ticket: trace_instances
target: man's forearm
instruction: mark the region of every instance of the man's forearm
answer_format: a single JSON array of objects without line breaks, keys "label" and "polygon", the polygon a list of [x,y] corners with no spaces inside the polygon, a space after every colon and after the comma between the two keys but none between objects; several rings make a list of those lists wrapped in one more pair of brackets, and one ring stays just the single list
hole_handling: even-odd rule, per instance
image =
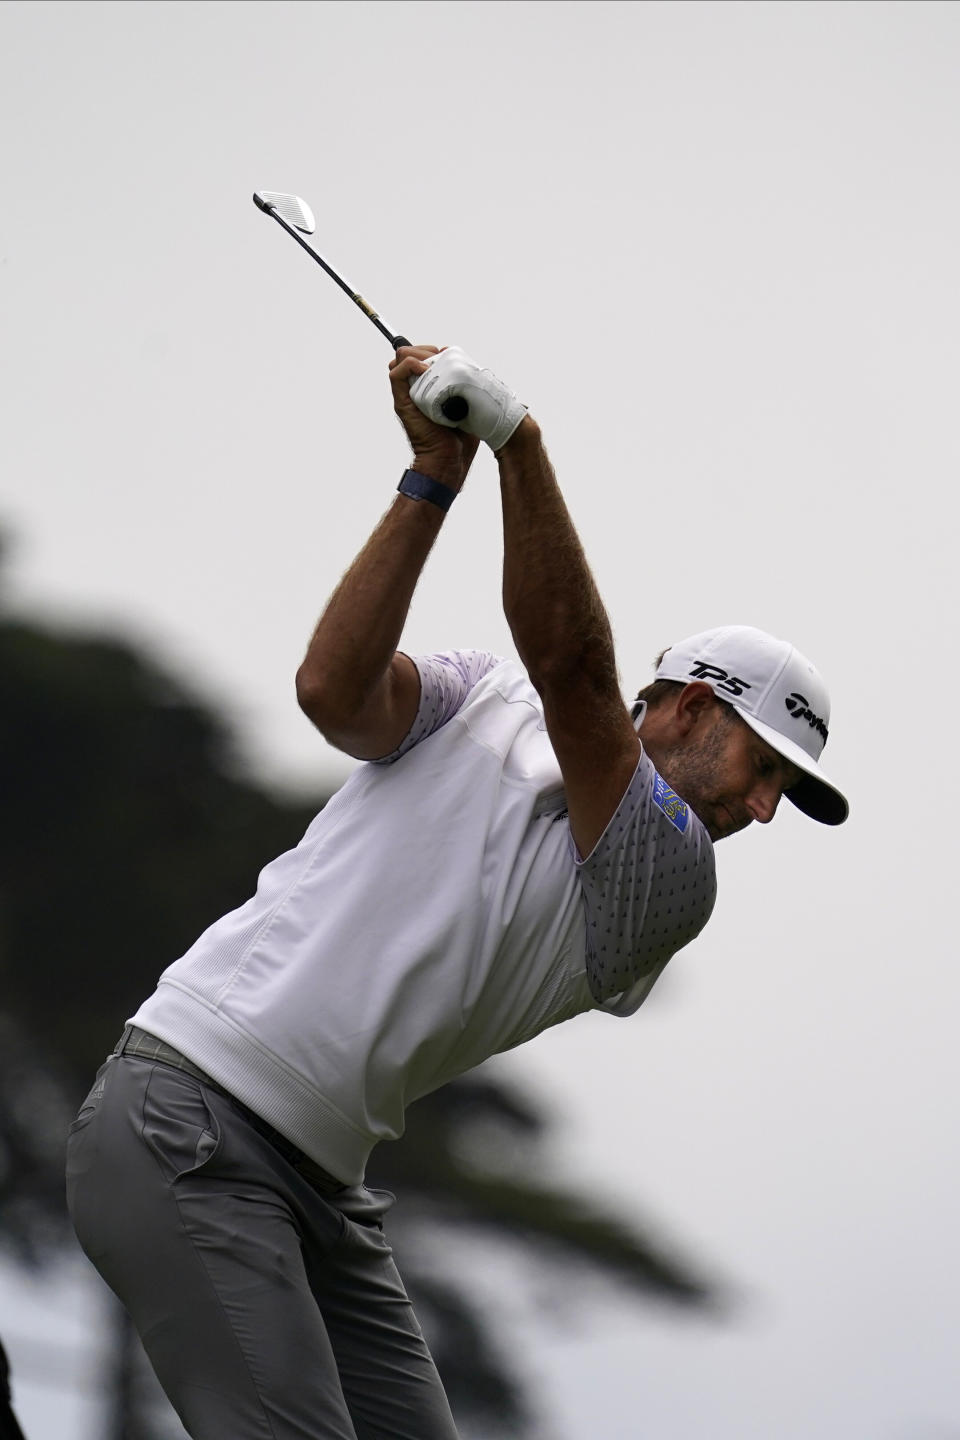
[{"label": "man's forearm", "polygon": [[575,670],[604,688],[617,685],[614,647],[609,621],[535,422],[528,416],[498,456],[500,470],[504,529],[503,599],[505,614],[524,665],[537,689]]},{"label": "man's forearm", "polygon": [[[419,695],[419,677],[411,661],[396,653],[414,590],[446,511],[436,502],[399,495],[337,587],[324,610],[297,675],[297,696],[302,709],[330,742],[358,758],[376,758],[389,753],[399,744],[414,718]],[[424,373],[439,352],[435,346],[400,346],[389,365],[394,410],[414,451],[411,468],[455,494],[461,490],[477,447],[477,439],[426,419],[409,395],[410,382]]]},{"label": "man's forearm", "polygon": [[[299,705],[329,740],[354,754],[385,752],[392,748],[394,724],[402,732],[413,716],[396,716],[396,696],[391,692],[392,666],[415,588],[444,518],[444,512],[435,504],[398,495],[340,582],[323,611],[296,677]],[[433,466],[433,477],[456,490],[461,482],[461,475]]]},{"label": "man's forearm", "polygon": [[339,583],[321,615],[298,675],[298,686],[335,692],[344,711],[356,709],[386,670],[397,647],[419,576],[441,526],[444,514],[435,506],[398,496]]}]

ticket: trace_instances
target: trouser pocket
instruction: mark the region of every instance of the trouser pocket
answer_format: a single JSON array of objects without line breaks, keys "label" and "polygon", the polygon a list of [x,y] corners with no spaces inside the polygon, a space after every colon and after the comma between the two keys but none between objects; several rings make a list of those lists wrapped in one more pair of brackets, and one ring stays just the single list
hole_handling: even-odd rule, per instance
[{"label": "trouser pocket", "polygon": [[111,1055],[98,1070],[94,1083],[69,1127],[66,1144],[66,1194],[67,1208],[82,1244],[86,1247],[82,1233],[83,1221],[78,1222],[78,1215],[89,1211],[96,1213],[99,1206],[98,1186],[100,1173],[103,1169],[103,1133],[112,1085],[117,1073],[117,1058]]},{"label": "trouser pocket", "polygon": [[76,1186],[81,1179],[93,1166],[97,1158],[99,1123],[104,1105],[104,1098],[116,1057],[110,1056],[98,1070],[94,1083],[68,1129],[66,1144],[66,1192],[68,1209],[73,1215],[73,1197]]},{"label": "trouser pocket", "polygon": [[200,1081],[189,1074],[164,1065],[157,1065],[153,1069],[145,1090],[142,1111],[141,1137],[153,1155],[166,1179],[173,1182],[195,1172],[214,1158],[220,1148],[221,1132],[219,1121],[207,1104]]},{"label": "trouser pocket", "polygon": [[69,1126],[68,1137],[73,1135],[83,1128],[91,1121],[102,1103],[108,1068],[115,1057],[110,1056],[98,1070],[93,1086],[79,1108],[76,1116]]}]

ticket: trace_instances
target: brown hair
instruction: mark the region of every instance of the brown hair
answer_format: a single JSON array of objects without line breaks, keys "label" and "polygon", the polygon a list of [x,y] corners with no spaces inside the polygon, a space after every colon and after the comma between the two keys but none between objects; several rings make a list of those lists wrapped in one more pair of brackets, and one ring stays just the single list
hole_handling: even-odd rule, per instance
[{"label": "brown hair", "polygon": [[652,682],[640,690],[636,696],[631,711],[631,717],[634,721],[639,715],[644,701],[648,710],[653,709],[666,700],[670,694],[684,688],[682,682],[664,679],[660,679]]},{"label": "brown hair", "polygon": [[[665,700],[669,694],[682,686],[682,682],[662,679],[652,681],[638,692],[631,710],[631,719],[636,720],[641,711],[642,706],[645,701],[647,709],[652,709]],[[659,669],[669,646],[658,654],[654,661],[654,670]]]},{"label": "brown hair", "polygon": [[[648,711],[667,701],[675,692],[684,688],[686,682],[667,679],[655,679],[637,693],[631,711],[631,719],[636,720],[645,701]],[[736,709],[720,696],[715,694],[715,698],[722,707],[728,719],[736,715]],[[654,668],[659,669],[669,646],[655,658]]]}]

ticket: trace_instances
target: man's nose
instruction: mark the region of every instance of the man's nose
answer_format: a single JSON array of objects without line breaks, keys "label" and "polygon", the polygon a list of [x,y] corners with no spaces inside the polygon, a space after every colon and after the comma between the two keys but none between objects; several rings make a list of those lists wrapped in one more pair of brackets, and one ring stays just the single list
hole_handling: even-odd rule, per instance
[{"label": "man's nose", "polygon": [[769,823],[775,816],[782,793],[780,784],[764,783],[757,785],[747,798],[747,807],[753,819],[762,824]]}]

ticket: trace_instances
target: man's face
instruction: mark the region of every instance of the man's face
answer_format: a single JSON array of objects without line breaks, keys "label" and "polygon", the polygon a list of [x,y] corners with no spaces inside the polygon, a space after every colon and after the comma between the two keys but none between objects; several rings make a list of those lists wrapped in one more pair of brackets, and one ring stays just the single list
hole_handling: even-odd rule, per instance
[{"label": "man's face", "polygon": [[776,752],[728,706],[717,701],[702,727],[665,751],[658,766],[665,779],[701,820],[714,842],[742,830],[754,820],[765,824],[774,818],[782,793],[800,778],[800,771]]}]

